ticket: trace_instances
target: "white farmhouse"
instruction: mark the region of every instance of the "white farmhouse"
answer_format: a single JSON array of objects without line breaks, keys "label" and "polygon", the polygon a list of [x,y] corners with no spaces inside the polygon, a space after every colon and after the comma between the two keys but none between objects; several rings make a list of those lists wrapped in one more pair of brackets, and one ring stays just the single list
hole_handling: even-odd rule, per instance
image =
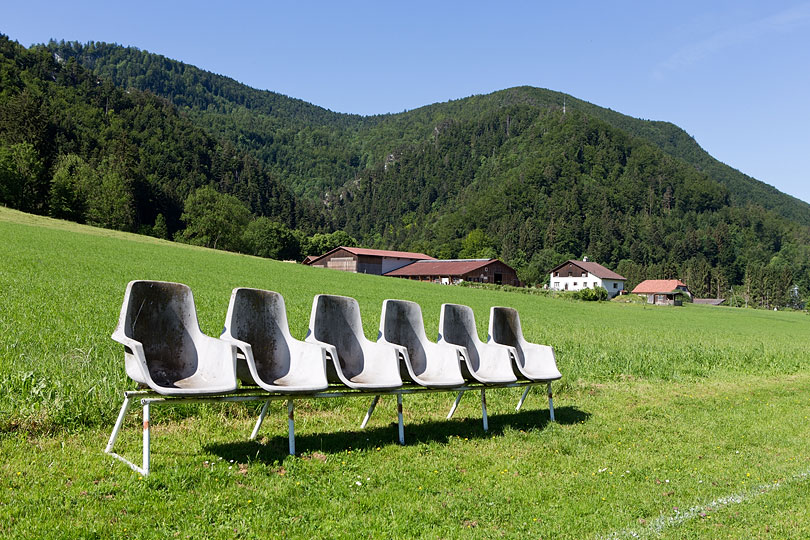
[{"label": "white farmhouse", "polygon": [[609,298],[612,298],[624,290],[624,285],[626,278],[612,271],[597,263],[588,261],[586,256],[582,261],[569,260],[551,270],[549,286],[552,290],[576,291],[586,288],[604,287],[608,292]]}]

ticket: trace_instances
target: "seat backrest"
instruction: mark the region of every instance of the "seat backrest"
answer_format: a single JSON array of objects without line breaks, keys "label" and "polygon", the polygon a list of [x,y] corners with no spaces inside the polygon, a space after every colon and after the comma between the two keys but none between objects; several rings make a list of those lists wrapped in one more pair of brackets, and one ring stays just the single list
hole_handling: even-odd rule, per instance
[{"label": "seat backrest", "polygon": [[518,312],[514,308],[504,307],[491,307],[489,335],[495,343],[507,345],[518,348],[522,346],[523,337],[520,320]]},{"label": "seat backrest", "polygon": [[440,334],[439,338],[449,343],[466,347],[469,356],[467,360],[471,371],[477,371],[480,364],[477,346],[480,341],[478,337],[472,308],[463,305],[453,304],[443,304],[441,313]]},{"label": "seat backrest", "polygon": [[233,292],[225,324],[225,331],[235,338],[251,345],[256,368],[259,375],[264,381],[271,381],[283,377],[289,373],[291,357],[288,341],[291,337],[289,330],[284,299],[281,294],[271,291],[247,288],[236,288]]},{"label": "seat backrest", "polygon": [[414,302],[399,300],[385,300],[383,306],[383,314],[381,322],[381,333],[387,342],[403,346],[407,348],[411,366],[415,373],[419,374],[425,372],[427,359],[424,343],[428,340],[424,328],[423,318],[420,306]]},{"label": "seat backrest", "polygon": [[364,337],[358,302],[354,298],[342,296],[321,294],[316,296],[314,300],[310,323],[310,331],[314,336],[316,340],[333,345],[337,351],[341,367],[346,370],[349,377],[362,371],[363,359],[363,352],[361,341]]},{"label": "seat backrest", "polygon": [[493,342],[498,344],[507,345],[515,348],[518,363],[523,366],[525,362],[523,347],[525,340],[523,336],[519,315],[516,309],[507,307],[492,307],[490,312],[489,335]]},{"label": "seat backrest", "polygon": [[176,380],[190,376],[196,372],[198,364],[198,356],[193,336],[200,333],[192,292],[188,286],[178,283],[154,281],[133,281],[128,284],[125,300],[119,321],[119,329],[127,336],[141,343],[143,347],[148,369],[153,380],[159,384],[171,384]]}]

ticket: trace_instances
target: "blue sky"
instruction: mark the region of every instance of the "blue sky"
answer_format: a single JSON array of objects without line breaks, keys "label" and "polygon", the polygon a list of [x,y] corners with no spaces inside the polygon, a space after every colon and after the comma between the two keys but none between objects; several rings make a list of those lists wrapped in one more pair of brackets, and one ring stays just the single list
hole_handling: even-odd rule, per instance
[{"label": "blue sky", "polygon": [[717,159],[810,203],[810,66],[810,1],[620,2],[434,2],[415,1],[270,2],[144,1],[133,3],[87,1],[78,3],[30,1],[5,3],[0,18],[0,31],[26,46],[53,39],[114,42],[158,53],[233,78],[254,87],[280,92],[336,111],[369,114],[403,111],[431,103],[522,85],[550,88],[638,118],[672,121],[684,129]]}]

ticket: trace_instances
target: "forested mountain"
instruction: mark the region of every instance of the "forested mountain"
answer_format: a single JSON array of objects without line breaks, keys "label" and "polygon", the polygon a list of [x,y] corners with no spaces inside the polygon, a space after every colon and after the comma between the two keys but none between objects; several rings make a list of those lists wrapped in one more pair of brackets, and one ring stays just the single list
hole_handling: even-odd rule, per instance
[{"label": "forested mountain", "polygon": [[255,214],[273,217],[294,228],[300,222],[317,227],[323,214],[309,204],[299,204],[295,196],[269,173],[263,163],[228,142],[215,139],[162,98],[148,92],[117,88],[111,81],[97,77],[73,60],[62,60],[41,47],[28,50],[0,35],[0,201],[15,208],[125,230],[152,232],[156,224],[162,237],[184,227],[180,220],[184,202],[193,191],[206,185],[236,197]]},{"label": "forested mountain", "polygon": [[[0,103],[0,175],[4,156],[16,156],[22,143],[32,145],[40,159],[39,196],[18,195],[27,209],[71,217],[58,209],[84,208],[81,218],[121,228],[121,224],[98,221],[82,204],[54,203],[68,171],[87,164],[93,171],[97,193],[116,192],[103,182],[112,163],[127,163],[119,178],[130,184],[136,225],[156,226],[148,210],[157,204],[183,240],[270,256],[297,257],[356,239],[364,246],[420,251],[443,257],[498,256],[515,266],[529,284],[544,280],[546,271],[562,259],[587,255],[627,276],[630,286],[645,278],[681,278],[700,296],[736,296],[763,306],[789,305],[791,285],[798,284],[803,295],[810,293],[810,206],[712,159],[687,133],[670,123],[639,120],[550,90],[522,87],[427,106],[403,113],[365,117],[337,113],[276,93],[251,89],[233,80],[158,55],[115,45],[54,42],[27,50],[5,40]],[[196,208],[232,208],[224,213],[238,218],[199,225],[206,216],[223,214],[220,210],[192,211]],[[28,133],[37,118],[46,118],[48,136]],[[32,108],[25,122],[13,120],[25,106]],[[335,231],[309,237],[293,229]],[[221,193],[236,195],[234,207],[219,199]],[[226,225],[233,241],[217,243]],[[18,177],[27,168],[15,157]],[[248,206],[254,217],[236,208]]]},{"label": "forested mountain", "polygon": [[179,107],[188,111],[197,122],[254,154],[259,159],[276,168],[296,192],[318,198],[326,191],[343,185],[356,172],[373,166],[403,144],[411,144],[430,139],[436,127],[446,120],[469,120],[512,105],[527,105],[539,111],[550,108],[561,109],[565,98],[569,109],[584,112],[630,134],[648,141],[673,157],[680,158],[727,187],[731,201],[737,204],[756,204],[803,224],[810,225],[810,205],[781,192],[714,159],[683,130],[668,122],[639,120],[554,91],[529,87],[519,87],[428,106],[404,113],[366,117],[337,113],[273,92],[253,89],[226,77],[135,48],[103,43],[52,42],[47,47],[63,57],[74,57],[97,74],[120,86],[148,90],[169,99]]}]

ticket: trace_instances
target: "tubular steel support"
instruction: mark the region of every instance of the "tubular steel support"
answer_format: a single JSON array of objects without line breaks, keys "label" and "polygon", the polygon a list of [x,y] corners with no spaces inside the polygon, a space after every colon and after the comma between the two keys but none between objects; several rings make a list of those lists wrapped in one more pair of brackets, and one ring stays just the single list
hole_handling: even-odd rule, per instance
[{"label": "tubular steel support", "polygon": [[486,403],[485,388],[482,387],[481,390],[482,417],[483,423],[483,429],[486,433],[488,430],[488,419],[487,414]]},{"label": "tubular steel support", "polygon": [[288,417],[288,428],[289,450],[289,454],[294,456],[296,452],[295,449],[294,421],[294,403],[293,399],[288,399],[287,403]]},{"label": "tubular steel support", "polygon": [[451,419],[454,414],[465,391],[461,390],[458,394],[447,416],[447,419]]},{"label": "tubular steel support", "polygon": [[519,412],[528,394],[531,387],[527,386],[522,395],[517,405],[515,410]]},{"label": "tubular steel support", "polygon": [[551,382],[548,382],[547,387],[549,405],[550,421],[555,423],[555,417],[553,403],[552,385]]},{"label": "tubular steel support", "polygon": [[259,418],[258,418],[254,428],[248,440],[255,440],[258,434],[260,428],[267,413],[270,403],[270,398],[264,404],[260,412]]},{"label": "tubular steel support", "polygon": [[148,476],[150,468],[150,404],[149,400],[145,399],[141,401],[143,406],[143,474]]},{"label": "tubular steel support", "polygon": [[380,395],[375,395],[367,412],[361,424],[361,429],[364,429],[366,427],[369,420],[374,411],[377,404],[380,398]]},{"label": "tubular steel support", "polygon": [[[182,403],[209,403],[265,401],[250,439],[255,438],[262,423],[268,412],[270,400],[287,400],[288,413],[289,449],[291,455],[295,455],[294,424],[294,402],[289,394],[269,393],[252,389],[241,389],[225,395],[201,396],[164,396],[148,390],[124,391],[124,401],[104,452],[128,465],[133,470],[144,475],[149,475],[151,466],[151,447],[150,414],[152,405],[168,405]],[[484,430],[488,432],[488,418],[486,408],[485,388],[477,383],[451,389],[408,386],[393,390],[383,391],[374,396],[371,406],[363,422],[363,428],[367,423],[381,395],[397,395],[398,431],[400,444],[404,444],[404,422],[402,404],[402,396],[406,394],[429,393],[459,391],[447,418],[452,418],[465,391],[480,389]],[[142,466],[139,466],[113,451],[134,398],[138,398],[143,409],[143,441]],[[369,393],[348,389],[332,387],[326,391],[301,394],[298,398],[357,397],[367,397]],[[501,385],[499,387],[529,387],[540,383],[528,381]],[[548,388],[551,421],[554,421],[554,414],[550,382]]]},{"label": "tubular steel support", "polygon": [[111,453],[120,431],[130,404],[130,397],[125,392],[125,398],[112,433],[104,452],[109,454]]},{"label": "tubular steel support", "polygon": [[402,402],[402,394],[398,392],[397,397],[397,405],[398,425],[398,429],[399,441],[400,445],[405,445],[404,434],[403,407]]}]

